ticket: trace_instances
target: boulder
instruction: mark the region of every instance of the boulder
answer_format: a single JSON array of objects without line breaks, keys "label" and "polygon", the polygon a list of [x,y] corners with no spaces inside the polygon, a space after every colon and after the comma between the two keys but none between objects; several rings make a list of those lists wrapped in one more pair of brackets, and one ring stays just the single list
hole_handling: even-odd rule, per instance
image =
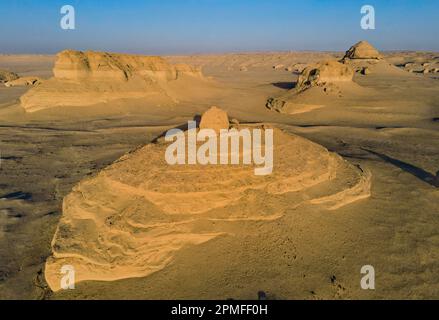
[{"label": "boulder", "polygon": [[273,69],[278,70],[284,68],[284,65],[282,64],[277,64],[279,65],[275,65],[274,64]]},{"label": "boulder", "polygon": [[229,121],[227,113],[221,109],[217,107],[213,106],[202,115],[199,127],[201,128],[199,129],[212,129],[219,133],[221,129],[229,129]]}]

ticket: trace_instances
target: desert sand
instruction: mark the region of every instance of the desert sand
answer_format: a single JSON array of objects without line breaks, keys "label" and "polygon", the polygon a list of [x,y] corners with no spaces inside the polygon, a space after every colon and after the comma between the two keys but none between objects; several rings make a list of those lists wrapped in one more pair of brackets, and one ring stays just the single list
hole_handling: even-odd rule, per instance
[{"label": "desert sand", "polygon": [[[26,86],[0,86],[1,185],[0,216],[0,298],[57,299],[99,298],[170,299],[254,299],[262,289],[269,299],[352,299],[439,298],[438,202],[439,198],[439,109],[438,54],[426,52],[379,52],[370,44],[361,42],[344,52],[275,52],[156,57],[145,57],[104,53],[65,51],[55,56],[0,56],[0,69],[25,77],[38,77],[42,83]],[[252,166],[168,166],[162,157],[167,144],[162,135],[170,128],[184,128],[188,120],[199,119],[213,105],[227,112],[231,127],[274,129],[274,170],[272,176],[254,177]],[[76,290],[59,290],[59,269],[64,263],[77,266]],[[362,265],[375,266],[377,290],[361,290],[359,285]],[[224,126],[224,117],[203,123],[202,127]]]}]

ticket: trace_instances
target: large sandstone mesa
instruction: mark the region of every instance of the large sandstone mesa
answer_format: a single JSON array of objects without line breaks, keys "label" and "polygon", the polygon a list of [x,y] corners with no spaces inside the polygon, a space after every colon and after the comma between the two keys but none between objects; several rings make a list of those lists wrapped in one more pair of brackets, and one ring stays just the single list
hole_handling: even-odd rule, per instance
[{"label": "large sandstone mesa", "polygon": [[[76,282],[91,280],[110,281],[127,278],[147,276],[166,267],[172,261],[179,250],[188,246],[199,245],[216,237],[228,234],[227,226],[240,221],[268,221],[281,218],[288,209],[299,208],[304,214],[312,207],[322,210],[334,210],[353,202],[370,196],[371,174],[350,164],[337,155],[316,144],[298,136],[287,134],[278,129],[274,129],[274,167],[271,175],[259,176],[254,174],[254,165],[218,165],[169,165],[165,159],[165,152],[171,142],[161,139],[126,155],[93,177],[81,181],[63,201],[63,213],[52,242],[52,256],[48,258],[45,268],[45,277],[51,289],[55,291],[60,290],[61,268],[65,265],[74,266]],[[272,130],[264,126],[253,125],[248,129]]]},{"label": "large sandstone mesa", "polygon": [[200,70],[186,65],[171,65],[161,57],[106,53],[89,51],[85,52],[70,50],[59,52],[53,71],[54,77],[46,81],[41,85],[29,91],[21,97],[21,103],[27,112],[32,112],[52,107],[67,106],[87,106],[119,99],[142,98],[160,95],[166,97],[166,84],[176,80],[185,75],[198,78],[202,77]]},{"label": "large sandstone mesa", "polygon": [[75,80],[80,81],[85,80],[108,81],[126,81],[137,77],[151,79],[158,81],[167,81],[176,80],[181,73],[196,75],[200,75],[200,71],[189,66],[180,64],[176,65],[171,65],[162,58],[157,56],[146,56],[97,52],[90,51],[86,52],[67,50],[58,54],[54,70],[53,70],[55,78],[65,80]]}]

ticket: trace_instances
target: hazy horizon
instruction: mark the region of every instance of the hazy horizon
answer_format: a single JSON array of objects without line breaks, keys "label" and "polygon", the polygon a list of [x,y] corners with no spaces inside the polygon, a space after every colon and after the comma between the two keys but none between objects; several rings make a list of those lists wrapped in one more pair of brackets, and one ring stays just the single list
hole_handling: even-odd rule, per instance
[{"label": "hazy horizon", "polygon": [[[93,1],[77,0],[68,1],[64,0],[42,1],[18,0],[0,4],[0,11],[4,14],[0,24],[2,31],[0,38],[0,54],[53,54],[65,49],[88,50],[165,55],[282,51],[344,51],[360,40],[367,40],[380,50],[391,51],[439,51],[439,42],[436,34],[439,29],[439,22],[436,18],[439,7],[439,3],[433,0],[415,1],[411,0],[367,1],[328,0],[288,1],[277,2],[271,1],[192,0],[184,1],[97,0]],[[376,15],[376,30],[361,30],[360,25],[361,16],[360,7],[366,4],[374,6]],[[76,30],[62,30],[59,24],[62,17],[59,9],[66,4],[74,6],[76,13]]]}]

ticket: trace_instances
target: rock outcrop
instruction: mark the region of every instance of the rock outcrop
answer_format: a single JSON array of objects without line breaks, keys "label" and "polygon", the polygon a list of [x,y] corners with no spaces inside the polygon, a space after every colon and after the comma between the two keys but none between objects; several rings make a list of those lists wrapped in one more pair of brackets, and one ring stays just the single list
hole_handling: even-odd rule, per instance
[{"label": "rock outcrop", "polygon": [[366,41],[360,41],[354,45],[346,52],[344,58],[342,59],[373,59],[377,60],[382,59],[381,55],[371,44]]},{"label": "rock outcrop", "polygon": [[38,77],[34,77],[30,76],[28,77],[23,77],[13,80],[5,82],[5,86],[7,87],[26,86],[34,86],[39,85],[44,81]]},{"label": "rock outcrop", "polygon": [[86,80],[101,81],[130,81],[137,77],[159,81],[169,81],[176,80],[180,74],[200,75],[200,71],[187,65],[180,64],[176,65],[172,65],[166,62],[163,58],[156,56],[146,56],[97,52],[90,51],[86,52],[67,50],[58,54],[53,72],[55,77],[60,80],[67,80],[82,81]]},{"label": "rock outcrop", "polygon": [[221,129],[229,129],[229,121],[227,113],[221,109],[217,107],[213,106],[202,115],[199,127],[201,128],[199,129],[212,129],[219,133]]},{"label": "rock outcrop", "polygon": [[15,80],[19,78],[19,76],[15,73],[5,70],[0,70],[0,83],[4,83],[6,82]]},{"label": "rock outcrop", "polygon": [[307,66],[307,64],[303,63],[297,63],[292,66],[292,71],[296,73],[300,73],[299,74],[303,72],[303,71]]},{"label": "rock outcrop", "polygon": [[[366,41],[360,41],[350,48],[340,62],[351,67],[357,73],[364,75],[375,74],[373,75],[381,74],[407,76],[407,74],[401,71],[401,69],[385,59],[373,46]],[[405,65],[411,69],[413,69],[413,64],[403,62],[398,62],[402,65]],[[393,60],[391,55],[389,59]]]},{"label": "rock outcrop", "polygon": [[[60,290],[60,269],[66,264],[74,267],[76,281],[96,280],[109,281],[126,278],[147,276],[166,267],[180,250],[189,246],[199,245],[216,237],[227,234],[227,225],[235,221],[253,221],[274,220],[282,217],[285,211],[300,207],[302,212],[313,206],[318,206],[322,210],[334,210],[370,195],[370,174],[350,164],[337,155],[316,144],[298,136],[287,134],[278,129],[274,129],[273,136],[274,169],[271,175],[254,176],[254,165],[209,165],[193,164],[169,165],[165,159],[165,153],[170,143],[162,138],[157,141],[124,156],[95,176],[81,181],[64,200],[62,216],[52,243],[52,256],[48,258],[45,268],[45,277],[51,289],[55,291]],[[247,126],[248,130],[256,127],[264,132],[269,129],[265,126]]]},{"label": "rock outcrop", "polygon": [[385,61],[377,50],[366,41],[360,41],[350,48],[342,59],[338,61],[334,60],[329,60],[312,64],[305,67],[300,74],[295,87],[282,96],[269,98],[266,104],[268,109],[283,113],[295,114],[308,112],[328,106],[333,106],[340,105],[342,100],[350,100],[357,96],[365,94],[367,89],[361,86],[354,81],[355,74],[359,73],[365,76],[370,74],[381,73],[393,74],[398,71],[395,67],[391,66]]},{"label": "rock outcrop", "polygon": [[327,83],[350,82],[352,81],[354,74],[354,70],[347,65],[338,62],[334,60],[328,60],[330,61],[321,62],[307,67],[303,70],[298,79],[295,90],[302,91],[310,87],[327,84]]},{"label": "rock outcrop", "polygon": [[21,97],[21,102],[26,111],[31,112],[47,108],[61,106],[87,106],[119,99],[144,98],[154,95],[166,96],[166,84],[186,76],[201,78],[201,70],[182,64],[175,65],[169,64],[164,58],[153,56],[146,56],[97,52],[90,51],[86,52],[67,50],[58,54],[53,72],[54,77],[46,81],[41,85],[31,90]]},{"label": "rock outcrop", "polygon": [[[294,88],[290,90],[285,94],[279,97],[273,97],[268,99],[266,105],[268,109],[283,113],[287,113],[291,114],[308,112],[325,106],[320,102],[323,94],[325,98],[330,98],[339,97],[344,89],[349,89],[357,85],[352,81],[355,73],[353,68],[347,64],[341,63],[335,60],[328,60],[310,65],[303,69]],[[303,93],[307,93],[311,99],[316,96],[319,103],[309,103],[307,98],[304,102],[299,99],[303,96]]]}]

